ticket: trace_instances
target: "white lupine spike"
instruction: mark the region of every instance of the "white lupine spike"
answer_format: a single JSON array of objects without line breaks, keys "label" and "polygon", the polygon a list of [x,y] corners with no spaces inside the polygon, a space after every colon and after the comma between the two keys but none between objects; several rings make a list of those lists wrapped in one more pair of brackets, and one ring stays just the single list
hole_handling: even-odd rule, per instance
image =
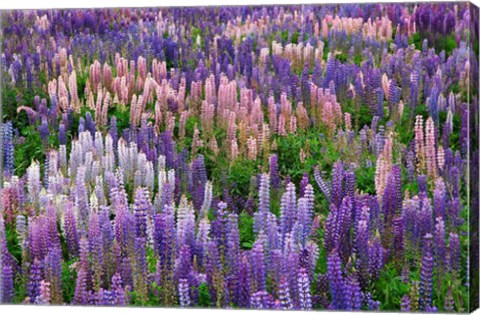
[{"label": "white lupine spike", "polygon": [[158,158],[158,167],[159,169],[163,168],[164,170],[166,163],[166,159],[164,155],[160,155]]},{"label": "white lupine spike", "polygon": [[40,175],[40,168],[39,164],[35,161],[33,161],[31,165],[27,168],[27,185],[29,198],[30,202],[34,203],[37,200],[40,193],[41,188]]},{"label": "white lupine spike", "polygon": [[204,197],[203,204],[201,208],[200,216],[203,217],[207,215],[209,208],[210,210],[213,195],[212,186],[211,182],[209,181],[208,180],[205,186]]},{"label": "white lupine spike", "polygon": [[80,142],[81,143],[83,148],[83,152],[88,152],[92,150],[93,146],[93,140],[91,135],[89,131],[84,131],[79,134],[79,138]]},{"label": "white lupine spike", "polygon": [[104,146],[103,137],[100,131],[97,131],[95,134],[95,155],[98,156],[102,156],[104,151]]},{"label": "white lupine spike", "polygon": [[140,169],[135,172],[134,179],[134,190],[135,190],[139,187],[143,186],[143,175]]},{"label": "white lupine spike", "polygon": [[154,187],[154,172],[153,163],[150,161],[148,161],[145,167],[145,179],[144,183],[146,187],[150,189],[150,191],[153,191]]},{"label": "white lupine spike", "polygon": [[172,188],[175,186],[175,170],[172,169],[168,171],[168,184],[169,182]]},{"label": "white lupine spike", "polygon": [[62,170],[66,170],[67,166],[67,154],[66,145],[60,145],[59,150],[59,165]]},{"label": "white lupine spike", "polygon": [[115,167],[115,163],[114,160],[115,158],[113,153],[108,153],[103,157],[102,161],[102,165],[105,171],[114,171]]},{"label": "white lupine spike", "polygon": [[89,181],[90,179],[90,175],[92,172],[93,157],[93,153],[94,152],[90,151],[85,154],[85,160],[84,165],[86,169],[86,180]]}]

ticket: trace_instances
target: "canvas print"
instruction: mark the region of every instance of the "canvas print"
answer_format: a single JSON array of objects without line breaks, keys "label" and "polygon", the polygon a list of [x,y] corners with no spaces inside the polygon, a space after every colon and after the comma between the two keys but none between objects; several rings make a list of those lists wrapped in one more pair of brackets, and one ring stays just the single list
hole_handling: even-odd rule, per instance
[{"label": "canvas print", "polygon": [[478,127],[478,8],[468,2],[442,3],[329,4],[27,10],[0,11],[1,111],[0,304],[131,306],[332,311],[470,312],[478,307]]}]

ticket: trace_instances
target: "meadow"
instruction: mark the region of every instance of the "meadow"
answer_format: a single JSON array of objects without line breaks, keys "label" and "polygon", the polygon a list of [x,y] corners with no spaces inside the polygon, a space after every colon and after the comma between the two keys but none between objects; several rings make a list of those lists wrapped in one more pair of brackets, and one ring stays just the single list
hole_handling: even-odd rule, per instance
[{"label": "meadow", "polygon": [[478,44],[478,9],[467,3],[367,4],[33,10],[1,12],[1,92],[3,123],[0,130],[3,168],[0,216],[0,304],[30,304],[242,308],[297,310],[379,310],[420,312],[468,312],[478,301],[478,252],[470,257],[469,245],[478,246],[478,228],[471,225],[478,221]]}]

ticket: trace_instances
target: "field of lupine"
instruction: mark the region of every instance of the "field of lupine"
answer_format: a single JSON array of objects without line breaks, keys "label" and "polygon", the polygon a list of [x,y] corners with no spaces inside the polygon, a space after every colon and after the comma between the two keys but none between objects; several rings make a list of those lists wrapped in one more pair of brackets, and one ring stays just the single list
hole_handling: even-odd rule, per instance
[{"label": "field of lupine", "polygon": [[3,124],[1,129],[3,165],[0,225],[0,303],[110,305],[339,310],[465,311],[469,310],[469,161],[477,150],[470,128],[477,125],[478,104],[473,84],[478,84],[478,44],[470,39],[478,35],[478,11],[467,3],[444,4],[360,4],[288,6],[17,11],[2,12],[1,37]]}]

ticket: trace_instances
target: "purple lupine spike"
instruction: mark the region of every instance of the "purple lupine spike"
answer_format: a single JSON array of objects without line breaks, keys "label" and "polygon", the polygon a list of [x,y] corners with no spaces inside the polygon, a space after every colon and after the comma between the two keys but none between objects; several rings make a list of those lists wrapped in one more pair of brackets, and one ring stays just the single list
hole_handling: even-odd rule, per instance
[{"label": "purple lupine spike", "polygon": [[292,182],[287,185],[286,191],[283,195],[281,201],[281,210],[280,208],[281,214],[281,231],[284,238],[286,234],[291,232],[296,218],[297,207],[296,202],[295,186]]},{"label": "purple lupine spike", "polygon": [[13,302],[14,292],[14,272],[12,266],[8,264],[4,264],[6,265],[3,265],[1,278],[0,285],[2,285],[0,292],[2,295],[0,301],[4,304],[8,304]]},{"label": "purple lupine spike", "polygon": [[446,253],[445,230],[445,225],[444,221],[441,217],[437,217],[436,222],[434,235],[435,243],[435,248],[434,248],[436,260],[436,265],[438,266],[437,273],[437,278],[443,271],[444,273],[444,268],[446,264]]},{"label": "purple lupine spike", "polygon": [[154,221],[154,240],[156,252],[159,256],[159,260],[161,265],[170,270],[173,266],[174,258],[174,252],[176,239],[174,211],[171,206],[167,206],[164,212],[155,216]]},{"label": "purple lupine spike", "polygon": [[449,270],[451,271],[455,270],[459,270],[461,261],[460,242],[458,234],[451,232],[449,236],[450,237],[449,244]]},{"label": "purple lupine spike", "polygon": [[452,289],[449,287],[447,291],[447,293],[444,300],[444,310],[447,312],[454,312],[455,310],[455,302],[452,293]]},{"label": "purple lupine spike", "polygon": [[138,293],[141,299],[147,299],[147,272],[146,249],[146,239],[142,237],[137,237],[135,240],[135,258],[133,266],[133,287],[136,293]]},{"label": "purple lupine spike", "polygon": [[406,294],[402,297],[401,304],[401,311],[404,312],[410,312],[410,299],[408,295]]},{"label": "purple lupine spike", "polygon": [[350,197],[353,198],[354,198],[355,194],[355,191],[356,177],[354,172],[346,172],[345,175],[345,195]]},{"label": "purple lupine spike", "polygon": [[328,254],[327,263],[328,276],[330,285],[330,291],[332,299],[331,304],[331,308],[335,310],[344,309],[344,295],[345,281],[343,277],[342,267],[342,263],[339,256],[337,251],[334,249]]},{"label": "purple lupine spike", "polygon": [[205,266],[206,274],[206,278],[212,302],[216,304],[221,298],[223,292],[219,291],[223,286],[223,280],[221,277],[221,263],[217,243],[212,240],[208,244],[206,259],[206,268]]},{"label": "purple lupine spike", "polygon": [[148,215],[152,210],[152,206],[150,202],[149,193],[146,188],[141,187],[136,189],[135,196],[135,203],[134,208],[136,227],[136,236],[144,238],[147,236],[147,219]]},{"label": "purple lupine spike", "polygon": [[368,245],[369,237],[368,218],[369,214],[369,207],[364,206],[360,215],[360,219],[357,224],[357,230],[354,247],[357,259],[357,268],[359,272],[359,280],[362,287],[365,288],[367,284],[369,277],[369,249]]},{"label": "purple lupine spike", "polygon": [[277,293],[280,304],[280,308],[284,310],[289,310],[293,309],[293,305],[290,293],[289,285],[287,280],[286,277],[281,277],[278,289],[278,293]]},{"label": "purple lupine spike", "polygon": [[256,309],[272,309],[274,305],[274,302],[272,296],[268,294],[268,292],[264,290],[260,291],[258,291],[252,294],[250,298],[250,307]]},{"label": "purple lupine spike", "polygon": [[61,252],[60,248],[52,248],[49,252],[45,258],[44,269],[45,281],[50,284],[50,290],[51,302],[54,304],[61,304],[63,300],[62,293],[62,269]]},{"label": "purple lupine spike", "polygon": [[332,202],[339,208],[341,204],[342,203],[344,190],[343,191],[344,172],[343,165],[341,161],[336,161],[333,167],[332,176],[332,185],[331,183],[332,190]]},{"label": "purple lupine spike", "polygon": [[238,299],[238,273],[239,269],[240,249],[240,239],[238,227],[238,216],[235,214],[230,214],[228,217],[227,231],[230,231],[227,234],[226,255],[227,267],[230,286],[229,284],[230,295],[235,303]]},{"label": "purple lupine spike", "polygon": [[365,294],[366,305],[367,305],[368,310],[373,311],[378,311],[380,306],[380,302],[372,299],[371,293],[369,292]]},{"label": "purple lupine spike", "polygon": [[384,260],[385,250],[382,246],[380,238],[379,232],[377,231],[375,236],[369,247],[369,264],[370,274],[373,279],[377,279],[382,269],[384,264]]},{"label": "purple lupine spike", "polygon": [[88,296],[89,289],[88,286],[88,281],[91,275],[90,272],[90,257],[89,247],[87,239],[84,236],[80,241],[80,256],[76,282],[74,298],[73,299],[73,303],[79,305],[84,305],[89,303]]},{"label": "purple lupine spike", "polygon": [[178,289],[179,299],[179,303],[181,307],[187,307],[191,305],[191,301],[189,292],[189,288],[187,279],[181,279],[179,280]]},{"label": "purple lupine spike", "polygon": [[328,202],[332,201],[331,200],[331,192],[330,188],[327,183],[322,177],[320,173],[320,171],[318,167],[315,167],[314,170],[314,177],[317,184],[325,196]]},{"label": "purple lupine spike", "polygon": [[265,258],[264,251],[264,247],[261,240],[257,240],[253,246],[251,254],[252,274],[252,287],[253,291],[261,291],[265,289],[266,275]]},{"label": "purple lupine spike", "polygon": [[384,222],[387,227],[392,225],[394,216],[401,210],[402,203],[401,184],[401,171],[399,165],[394,165],[388,177],[386,185],[382,199],[382,209],[384,216]]},{"label": "purple lupine spike", "polygon": [[423,255],[421,264],[420,285],[420,297],[419,301],[421,310],[428,310],[428,308],[432,307],[433,276],[434,261],[432,253],[432,243],[433,235],[428,233],[424,236],[425,241],[424,244]]},{"label": "purple lupine spike", "polygon": [[191,253],[190,248],[188,245],[184,244],[180,250],[178,258],[176,265],[176,270],[175,274],[178,279],[187,279],[191,271],[192,266],[191,263]]},{"label": "purple lupine spike", "polygon": [[66,128],[64,124],[62,122],[59,126],[58,136],[59,140],[59,144],[62,145],[66,145],[67,143],[67,139]]},{"label": "purple lupine spike", "polygon": [[403,257],[404,244],[403,239],[404,233],[404,229],[403,220],[401,216],[398,216],[393,219],[393,232],[394,240],[393,238],[394,244],[394,257],[397,262],[401,261]]},{"label": "purple lupine spike", "polygon": [[207,246],[209,239],[210,228],[210,224],[206,218],[203,218],[199,223],[198,225],[197,236],[195,244],[195,254],[197,258],[197,262],[201,268],[205,265],[205,254]]},{"label": "purple lupine spike", "polygon": [[41,125],[38,127],[40,136],[42,140],[44,143],[48,143],[48,137],[50,134],[50,132],[47,118],[46,117],[42,117]]},{"label": "purple lupine spike", "polygon": [[28,296],[30,303],[34,303],[36,300],[39,295],[40,297],[40,283],[42,280],[42,267],[41,262],[37,259],[35,259],[31,267],[28,288]]},{"label": "purple lupine spike", "polygon": [[250,302],[251,286],[251,266],[248,261],[247,254],[248,253],[244,253],[240,259],[239,267],[238,292],[238,307],[248,307]]},{"label": "purple lupine spike", "polygon": [[270,168],[269,173],[270,181],[270,185],[272,189],[279,189],[281,186],[281,182],[279,174],[278,158],[276,154],[272,154],[270,157]]},{"label": "purple lupine spike", "polygon": [[445,212],[446,204],[446,189],[445,184],[442,178],[438,177],[435,182],[435,188],[433,193],[434,207],[434,214],[435,218],[440,217],[445,218],[446,214]]},{"label": "purple lupine spike", "polygon": [[419,195],[422,194],[426,194],[427,192],[427,176],[425,175],[419,175],[417,178],[418,185],[419,191]]},{"label": "purple lupine spike", "polygon": [[309,182],[309,177],[307,172],[305,172],[300,183],[299,194],[300,197],[304,197],[305,195],[305,190],[307,186],[307,185],[311,184]]},{"label": "purple lupine spike", "polygon": [[345,300],[345,309],[348,310],[360,310],[362,305],[362,294],[359,283],[355,275],[351,275],[348,279],[345,284],[345,291],[346,295]]},{"label": "purple lupine spike", "polygon": [[121,306],[123,306],[127,304],[127,299],[125,289],[123,286],[123,284],[121,276],[117,273],[116,273],[112,276],[111,285],[111,289],[115,296],[116,301],[116,305]]},{"label": "purple lupine spike", "polygon": [[13,130],[12,123],[13,122],[9,121],[1,125],[1,135],[3,142],[2,141],[3,148],[2,153],[3,151],[3,170],[6,175],[14,175],[14,151],[13,134]]},{"label": "purple lupine spike", "polygon": [[307,272],[305,268],[301,268],[299,272],[298,279],[298,287],[299,299],[300,309],[305,310],[311,310],[312,308],[312,302],[310,290],[310,283],[309,278]]},{"label": "purple lupine spike", "polygon": [[316,303],[314,304],[317,304],[326,309],[329,308],[328,291],[329,293],[329,279],[327,275],[328,274],[323,274],[319,273],[317,277],[317,287],[316,289],[317,295],[315,298]]},{"label": "purple lupine spike", "polygon": [[295,224],[295,226],[299,225],[300,229],[301,237],[301,242],[304,246],[306,242],[307,238],[310,233],[310,231],[312,223],[312,218],[308,204],[308,201],[304,198],[299,198],[298,201],[298,216],[297,220],[298,220]]}]

